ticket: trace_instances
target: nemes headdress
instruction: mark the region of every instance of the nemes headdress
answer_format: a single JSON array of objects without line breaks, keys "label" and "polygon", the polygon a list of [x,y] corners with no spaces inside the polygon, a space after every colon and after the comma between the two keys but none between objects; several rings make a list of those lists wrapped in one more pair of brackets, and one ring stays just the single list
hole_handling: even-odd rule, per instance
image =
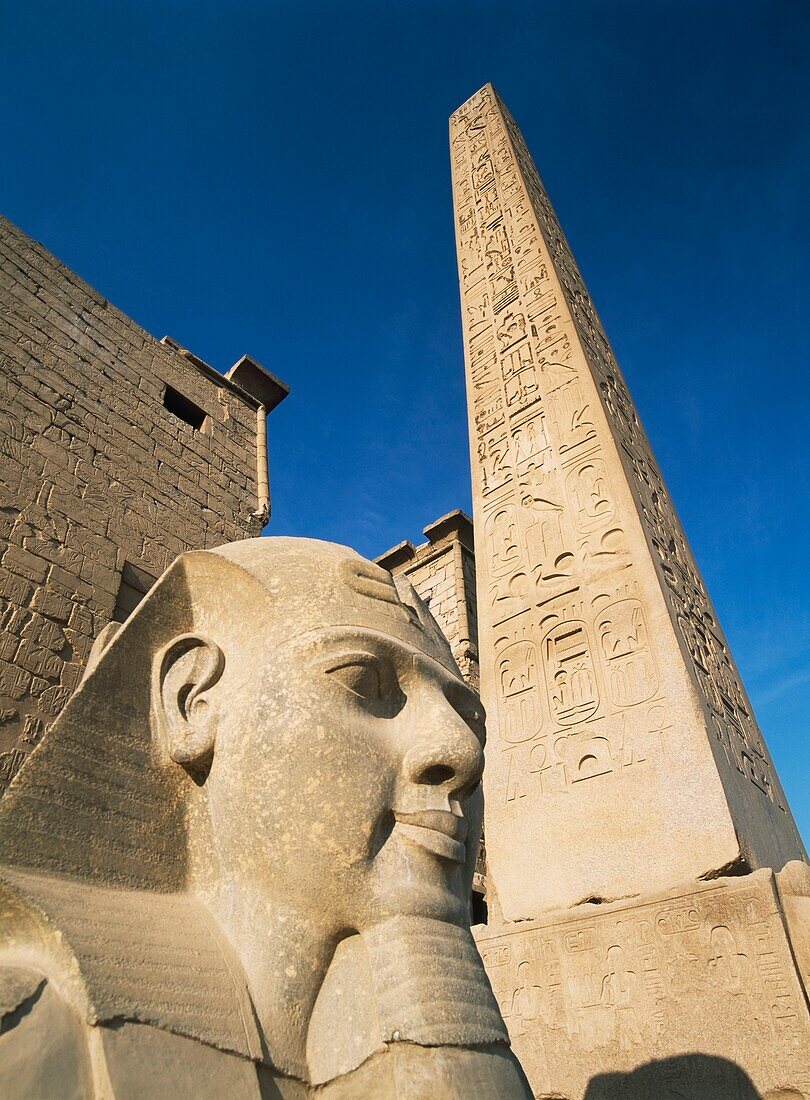
[{"label": "nemes headdress", "polygon": [[26,947],[46,970],[57,972],[75,1007],[89,1023],[119,1015],[142,1020],[256,1058],[261,1050],[247,994],[228,945],[208,919],[204,906],[187,892],[186,808],[194,780],[170,759],[154,732],[151,710],[151,674],[157,655],[179,634],[200,634],[215,639],[236,630],[261,637],[268,652],[294,635],[329,627],[362,626],[380,630],[418,648],[429,647],[449,669],[456,670],[449,648],[410,584],[363,559],[347,547],[308,539],[265,537],[180,555],[121,628],[99,639],[83,681],[47,735],[25,763],[0,804],[0,926],[9,929],[5,946]]}]

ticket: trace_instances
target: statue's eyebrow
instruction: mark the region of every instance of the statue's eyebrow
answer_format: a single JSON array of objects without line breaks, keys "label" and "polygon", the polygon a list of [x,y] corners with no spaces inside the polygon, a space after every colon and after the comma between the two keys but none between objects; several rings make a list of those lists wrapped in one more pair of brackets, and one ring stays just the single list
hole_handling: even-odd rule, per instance
[{"label": "statue's eyebrow", "polygon": [[380,627],[369,627],[355,623],[331,624],[331,625],[307,631],[285,639],[278,644],[282,647],[293,645],[317,654],[319,648],[324,649],[323,657],[328,656],[327,648],[334,649],[335,643],[342,643],[348,646],[353,644],[362,647],[366,645],[375,647],[375,651],[382,647],[396,652],[397,656],[410,660],[417,656],[430,663],[432,667],[441,670],[442,674],[476,697],[467,686],[456,671],[449,667],[437,656],[430,654]]},{"label": "statue's eyebrow", "polygon": [[[394,636],[372,629],[348,624],[310,632],[289,641],[304,642],[306,648],[312,655],[313,663],[320,659],[321,664],[364,659],[396,658],[403,659],[416,669],[421,662],[429,666],[431,670],[439,675],[446,698],[458,712],[475,710],[480,714],[481,719],[485,720],[485,710],[478,694],[460,677],[435,657]],[[337,668],[339,664],[334,663],[332,667]],[[319,654],[319,648],[325,650]]]},{"label": "statue's eyebrow", "polygon": [[381,631],[370,631],[361,627],[339,626],[311,633],[289,641],[300,644],[306,655],[316,663],[340,662],[353,660],[390,660],[394,657],[409,660],[413,651],[409,646],[398,639]]},{"label": "statue's eyebrow", "polygon": [[380,660],[379,654],[366,650],[354,648],[348,648],[339,652],[324,655],[322,659],[326,672],[335,671],[352,663],[359,664],[366,664]]}]

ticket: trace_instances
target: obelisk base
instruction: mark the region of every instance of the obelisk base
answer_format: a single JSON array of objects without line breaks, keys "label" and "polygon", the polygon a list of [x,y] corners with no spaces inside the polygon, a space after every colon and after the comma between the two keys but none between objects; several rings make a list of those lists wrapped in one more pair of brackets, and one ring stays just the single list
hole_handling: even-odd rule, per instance
[{"label": "obelisk base", "polygon": [[630,902],[582,906],[532,922],[505,923],[496,910],[493,922],[473,929],[516,1052],[538,1097],[574,1100],[652,1100],[670,1096],[695,1100],[806,1100],[810,1097],[810,1016],[806,997],[810,981],[810,866],[795,861],[778,874],[764,869],[748,875],[693,884]]}]

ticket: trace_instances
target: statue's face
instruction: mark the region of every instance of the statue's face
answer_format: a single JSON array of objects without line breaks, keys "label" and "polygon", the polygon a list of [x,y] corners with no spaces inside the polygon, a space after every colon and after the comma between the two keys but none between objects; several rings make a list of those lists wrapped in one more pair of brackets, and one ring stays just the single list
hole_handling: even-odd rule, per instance
[{"label": "statue's face", "polygon": [[480,776],[483,764],[483,713],[477,696],[446,665],[446,658],[428,637],[418,649],[375,625],[315,630],[274,647],[252,664],[250,709],[233,713],[229,730],[220,732],[213,771],[216,827],[227,821],[230,856],[249,869],[252,885],[297,908],[320,914],[339,932],[359,930],[392,915],[421,915],[464,924],[481,818]]}]

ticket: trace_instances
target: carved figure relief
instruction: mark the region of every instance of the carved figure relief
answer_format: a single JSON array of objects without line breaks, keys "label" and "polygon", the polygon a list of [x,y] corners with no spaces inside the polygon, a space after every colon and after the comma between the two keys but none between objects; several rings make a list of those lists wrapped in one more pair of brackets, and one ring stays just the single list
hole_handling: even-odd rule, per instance
[{"label": "carved figure relief", "polygon": [[552,391],[549,398],[561,442],[560,447],[561,454],[569,451],[596,437],[596,433],[589,404],[583,394],[579,381],[569,381],[558,389]]},{"label": "carved figure relief", "polygon": [[484,493],[488,493],[502,485],[510,478],[511,472],[507,459],[509,450],[508,440],[505,435],[490,435],[481,439],[478,445],[478,457],[481,473]]},{"label": "carved figure relief", "polygon": [[476,430],[479,437],[504,423],[503,402],[500,391],[494,388],[483,392],[475,401],[475,418]]},{"label": "carved figure relief", "polygon": [[488,153],[485,152],[480,155],[472,173],[472,181],[475,191],[479,193],[493,185],[495,176],[494,172],[494,168]]},{"label": "carved figure relief", "polygon": [[472,301],[467,305],[468,325],[468,329],[472,342],[478,336],[487,333],[489,328],[488,313],[488,299],[485,294],[479,301]]},{"label": "carved figure relief", "polygon": [[506,406],[514,413],[527,407],[541,396],[537,373],[529,344],[523,343],[501,357],[501,366],[504,383],[504,393]]},{"label": "carved figure relief", "polygon": [[[579,918],[555,916],[537,921],[506,937],[483,937],[479,942],[498,1002],[516,1041],[516,1049],[531,1067],[536,1094],[577,1096],[608,1063],[634,1065],[664,1058],[673,1050],[715,1048],[725,1052],[733,1066],[725,1089],[686,1087],[679,1076],[650,1078],[651,1088],[631,1094],[658,1097],[661,1087],[691,1096],[737,1095],[740,1065],[803,1085],[808,1076],[806,1016],[802,1024],[792,989],[801,997],[799,984],[791,984],[785,963],[791,948],[780,928],[782,917],[774,910],[770,883],[762,882],[754,889],[727,881],[713,886],[705,884],[670,902],[632,900],[625,906]],[[624,1094],[618,1082],[616,1096]]]},{"label": "carved figure relief", "polygon": [[493,577],[501,577],[514,571],[521,561],[519,538],[519,529],[514,508],[511,504],[497,508],[489,517],[486,524],[487,534],[492,550],[491,564]]},{"label": "carved figure relief", "polygon": [[496,334],[502,351],[506,350],[526,336],[526,324],[524,315],[519,312],[509,311],[502,316]]},{"label": "carved figure relief", "polygon": [[517,1019],[516,1035],[525,1033],[527,1024],[530,1026],[536,1022],[543,1022],[544,1016],[542,1005],[543,988],[533,981],[533,967],[529,961],[525,960],[519,964],[517,969],[518,985],[512,996],[510,1008],[510,1016]]},{"label": "carved figure relief", "polygon": [[742,997],[747,999],[751,986],[750,963],[747,955],[739,950],[734,935],[726,925],[718,925],[711,929],[710,938],[712,954],[708,961],[710,977],[719,982],[722,988],[733,997]]},{"label": "carved figure relief", "polygon": [[484,252],[485,258],[490,268],[501,269],[509,261],[511,254],[510,244],[508,235],[502,224],[490,230],[486,233]]},{"label": "carved figure relief", "polygon": [[521,512],[524,523],[526,549],[532,572],[538,582],[552,580],[567,576],[571,555],[566,553],[562,524],[564,512],[563,502],[552,476],[532,467],[526,473],[521,480]]},{"label": "carved figure relief", "polygon": [[574,522],[579,531],[585,533],[602,526],[614,517],[615,511],[611,496],[604,462],[599,459],[591,459],[579,465],[567,475],[568,498],[572,501]]},{"label": "carved figure relief", "polygon": [[609,948],[607,954],[607,972],[602,982],[601,1003],[613,1010],[613,1019],[615,1039],[620,1050],[631,1050],[642,1043],[642,1038],[638,1015],[640,996],[640,982],[636,971],[629,968],[623,948],[617,944]]},{"label": "carved figure relief", "polygon": [[540,414],[514,428],[512,434],[515,461],[518,467],[541,454],[549,449],[549,443],[546,432],[545,420],[542,414]]}]

